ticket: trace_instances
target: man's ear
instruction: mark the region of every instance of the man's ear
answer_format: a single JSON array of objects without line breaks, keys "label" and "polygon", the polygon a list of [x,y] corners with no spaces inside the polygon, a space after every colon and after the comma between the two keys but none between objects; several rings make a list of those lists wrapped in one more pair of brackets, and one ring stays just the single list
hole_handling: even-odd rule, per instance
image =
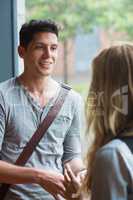
[{"label": "man's ear", "polygon": [[24,47],[19,45],[18,48],[18,53],[21,58],[24,58],[25,50],[25,48]]}]

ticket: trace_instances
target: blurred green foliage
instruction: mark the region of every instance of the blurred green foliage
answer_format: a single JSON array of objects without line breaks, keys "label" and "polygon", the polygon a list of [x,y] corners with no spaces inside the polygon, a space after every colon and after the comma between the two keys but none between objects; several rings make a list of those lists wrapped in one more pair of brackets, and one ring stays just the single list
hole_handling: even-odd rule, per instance
[{"label": "blurred green foliage", "polygon": [[62,39],[64,40],[67,38],[74,36],[74,35],[77,31],[77,29],[82,27],[82,30],[87,32],[91,31],[94,26],[101,26],[105,28],[110,28],[115,31],[120,31],[125,32],[131,39],[133,36],[133,25],[132,21],[133,17],[133,1],[131,0],[82,0],[84,1],[78,0],[26,0],[26,1],[27,18],[28,20],[32,18],[36,19],[45,18],[51,18],[56,21],[60,23],[63,28],[64,26],[64,30],[62,33]]}]

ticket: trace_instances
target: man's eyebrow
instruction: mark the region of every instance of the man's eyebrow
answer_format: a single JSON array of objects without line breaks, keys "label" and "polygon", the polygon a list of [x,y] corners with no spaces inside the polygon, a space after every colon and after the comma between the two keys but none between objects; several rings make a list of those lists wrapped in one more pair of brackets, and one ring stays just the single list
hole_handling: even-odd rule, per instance
[{"label": "man's eyebrow", "polygon": [[50,44],[53,46],[58,46],[58,44]]},{"label": "man's eyebrow", "polygon": [[[44,45],[48,45],[42,42],[35,42],[35,44]],[[52,43],[51,46],[58,46],[58,44],[56,43]]]},{"label": "man's eyebrow", "polygon": [[44,45],[44,43],[40,42],[35,42],[35,44],[39,44]]}]

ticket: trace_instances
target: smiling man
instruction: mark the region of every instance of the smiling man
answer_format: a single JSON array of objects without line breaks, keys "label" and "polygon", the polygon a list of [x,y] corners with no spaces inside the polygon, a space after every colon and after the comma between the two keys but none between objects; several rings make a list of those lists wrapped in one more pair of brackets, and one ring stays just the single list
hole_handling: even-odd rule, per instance
[{"label": "smiling man", "polygon": [[46,116],[49,110],[53,105],[58,96],[62,86],[51,77],[57,59],[58,51],[58,27],[52,20],[31,20],[30,22],[23,25],[20,31],[20,44],[18,48],[18,52],[24,63],[24,72],[19,76],[6,81],[0,84],[0,167],[0,183],[9,183],[11,185],[4,199],[5,200],[47,200],[60,199],[59,196],[66,198],[68,194],[67,191],[67,185],[63,174],[65,166],[65,164],[69,164],[75,174],[78,173],[83,166],[80,156],[81,152],[80,146],[81,112],[82,101],[80,95],[71,89],[68,94],[60,111],[42,139],[27,162],[24,167],[17,166],[13,165],[40,124]]}]

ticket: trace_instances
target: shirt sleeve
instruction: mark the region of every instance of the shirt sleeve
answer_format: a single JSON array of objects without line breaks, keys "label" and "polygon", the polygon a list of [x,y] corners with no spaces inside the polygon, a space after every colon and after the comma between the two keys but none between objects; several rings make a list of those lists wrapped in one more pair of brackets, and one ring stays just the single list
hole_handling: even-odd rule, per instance
[{"label": "shirt sleeve", "polygon": [[63,163],[73,159],[74,158],[81,158],[81,138],[80,136],[82,128],[83,122],[82,124],[83,108],[83,101],[80,95],[78,95],[78,96],[75,103],[74,104],[75,108],[73,117],[70,128],[69,129],[66,135],[63,146],[64,146],[64,150],[63,159]]},{"label": "shirt sleeve", "polygon": [[6,122],[5,124],[6,118],[5,109],[3,97],[1,93],[0,94],[0,151],[1,149],[3,140],[5,131],[5,126]]},{"label": "shirt sleeve", "polygon": [[115,149],[105,149],[100,151],[99,151],[96,156],[96,160],[95,160],[93,173],[92,180],[92,195],[91,200],[123,200],[127,199],[128,176],[128,171],[126,167],[126,166],[121,154]]}]

